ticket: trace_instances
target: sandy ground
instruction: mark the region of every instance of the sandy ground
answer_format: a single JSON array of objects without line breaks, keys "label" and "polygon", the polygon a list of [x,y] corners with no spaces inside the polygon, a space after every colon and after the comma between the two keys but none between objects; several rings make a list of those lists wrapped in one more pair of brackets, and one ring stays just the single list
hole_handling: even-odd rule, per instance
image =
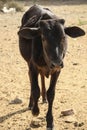
[{"label": "sandy ground", "polygon": [[[22,13],[8,14],[0,14],[0,130],[45,130],[46,126],[45,116],[47,111],[47,104],[42,104],[42,102],[41,97],[39,101],[40,113],[41,114],[37,117],[33,117],[30,110],[29,112],[27,109],[29,97],[30,85],[28,77],[28,70],[26,62],[23,60],[19,52],[18,43],[18,38],[17,34],[18,28],[20,25],[21,18],[24,12],[20,12]],[[65,59],[65,66],[63,70],[62,71],[56,86],[56,93],[53,107],[54,121],[55,126],[56,130],[87,130],[87,35],[84,36],[76,39],[72,39],[68,37],[68,48],[67,53]],[[66,19],[66,25],[77,25],[84,29],[87,33],[87,3],[86,5],[83,1],[83,4],[69,4],[69,2],[61,5],[56,2],[51,3],[43,2],[43,6],[49,7],[55,14],[61,17]],[[74,114],[69,116],[63,117],[59,116],[61,115],[61,111],[65,111],[69,109],[73,109],[74,113]],[[48,86],[49,81],[47,78],[46,80],[46,85],[48,89]],[[29,3],[29,7],[31,4],[33,3]],[[27,6],[26,9],[28,8]]]}]

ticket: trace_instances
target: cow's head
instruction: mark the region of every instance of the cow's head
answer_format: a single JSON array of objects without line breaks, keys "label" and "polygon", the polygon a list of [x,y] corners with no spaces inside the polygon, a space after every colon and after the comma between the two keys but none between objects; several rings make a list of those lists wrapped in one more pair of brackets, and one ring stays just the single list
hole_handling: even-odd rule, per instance
[{"label": "cow's head", "polygon": [[66,34],[73,38],[85,35],[85,32],[80,28],[75,26],[71,27],[64,27],[64,25],[65,21],[62,19],[57,20],[53,19],[48,19],[50,20],[42,20],[39,22],[39,26],[38,28],[34,28],[24,27],[18,32],[19,36],[23,37],[27,39],[32,39],[36,37],[41,36],[42,40],[42,43],[44,55],[45,61],[47,64],[49,68],[58,67],[63,65],[63,59],[65,55],[67,47],[67,43]]}]

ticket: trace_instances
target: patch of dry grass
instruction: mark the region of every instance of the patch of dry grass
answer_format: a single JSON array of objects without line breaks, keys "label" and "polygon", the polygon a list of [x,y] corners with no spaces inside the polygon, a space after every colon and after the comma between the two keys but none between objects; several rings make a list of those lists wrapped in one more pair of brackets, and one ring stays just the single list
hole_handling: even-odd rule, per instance
[{"label": "patch of dry grass", "polygon": [[3,3],[4,4],[1,0],[0,3],[0,9],[4,8],[3,7]]},{"label": "patch of dry grass", "polygon": [[80,26],[85,25],[87,25],[87,21],[84,21],[80,19],[77,21],[79,21],[78,25]]},{"label": "patch of dry grass", "polygon": [[18,11],[23,11],[23,9],[22,5],[17,2],[18,1],[12,0],[13,1],[9,0],[1,0],[0,3],[0,8],[1,10],[4,6],[5,5],[8,9],[11,8],[15,8],[16,10],[16,11],[20,12]]},{"label": "patch of dry grass", "polygon": [[17,12],[22,11],[23,11],[23,7],[17,2],[13,1],[9,2],[7,2],[7,7],[10,8],[16,8],[16,10]]}]

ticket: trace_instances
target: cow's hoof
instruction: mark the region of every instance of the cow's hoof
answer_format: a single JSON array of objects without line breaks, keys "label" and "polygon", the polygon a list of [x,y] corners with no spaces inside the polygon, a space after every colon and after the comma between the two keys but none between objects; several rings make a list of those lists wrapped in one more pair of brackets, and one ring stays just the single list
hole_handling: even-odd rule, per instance
[{"label": "cow's hoof", "polygon": [[45,130],[55,130],[53,126],[53,128],[49,128],[49,127]]},{"label": "cow's hoof", "polygon": [[28,109],[31,110],[32,110],[33,106],[33,103],[31,101],[28,106]]},{"label": "cow's hoof", "polygon": [[33,107],[28,106],[28,110],[32,110]]},{"label": "cow's hoof", "polygon": [[33,116],[38,116],[39,114],[39,108],[35,106],[35,107],[32,108],[32,112]]},{"label": "cow's hoof", "polygon": [[32,110],[33,106],[34,105],[30,104],[28,106],[28,110]]}]

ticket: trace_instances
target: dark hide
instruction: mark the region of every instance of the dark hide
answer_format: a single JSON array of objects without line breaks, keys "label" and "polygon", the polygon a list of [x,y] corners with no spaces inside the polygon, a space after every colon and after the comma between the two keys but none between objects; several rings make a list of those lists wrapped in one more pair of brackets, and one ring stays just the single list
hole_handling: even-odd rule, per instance
[{"label": "dark hide", "polygon": [[[32,114],[36,116],[39,114],[38,100],[40,96],[40,90],[38,82],[38,77],[39,73],[41,76],[42,92],[43,102],[46,102],[46,98],[47,96],[48,105],[48,109],[46,117],[47,125],[47,130],[53,130],[53,122],[52,107],[55,94],[55,88],[57,80],[61,71],[61,68],[63,68],[63,60],[65,56],[67,47],[67,35],[74,38],[75,37],[83,36],[85,33],[83,30],[78,27],[74,26],[75,27],[65,27],[64,25],[65,21],[64,19],[60,19],[55,15],[48,9],[46,8],[42,8],[42,7],[38,5],[33,5],[23,16],[22,21],[20,29],[18,33],[19,37],[19,46],[21,54],[26,61],[28,65],[29,69],[29,75],[31,86],[31,92],[30,96],[29,109],[32,109]],[[49,75],[51,75],[50,84],[46,94],[45,83],[45,75],[48,79]]]}]

